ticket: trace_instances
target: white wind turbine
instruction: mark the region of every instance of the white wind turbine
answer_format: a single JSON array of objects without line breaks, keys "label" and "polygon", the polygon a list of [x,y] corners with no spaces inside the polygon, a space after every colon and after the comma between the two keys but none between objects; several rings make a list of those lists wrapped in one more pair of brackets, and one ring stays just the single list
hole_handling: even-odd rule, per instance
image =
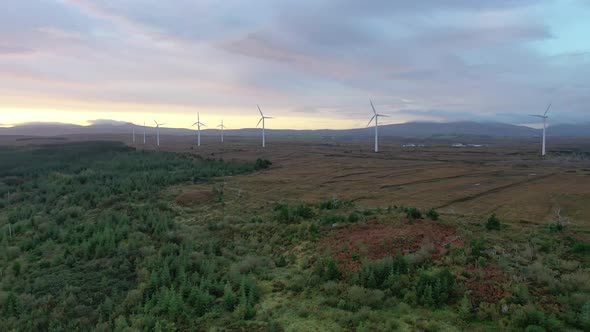
[{"label": "white wind turbine", "polygon": [[550,109],[552,105],[550,103],[543,115],[531,115],[529,116],[537,117],[543,119],[543,123],[542,142],[542,146],[541,155],[544,156],[546,155],[546,125],[548,117],[547,114]]},{"label": "white wind turbine", "polygon": [[206,125],[200,122],[200,116],[198,112],[197,115],[197,122],[196,122],[191,126],[197,126],[197,136],[198,140],[197,145],[200,146],[201,146],[201,126],[207,127],[206,126]]},{"label": "white wind turbine", "polygon": [[143,129],[143,143],[145,146],[146,142],[146,127],[145,120],[144,118]]},{"label": "white wind turbine", "polygon": [[221,143],[224,143],[224,128],[225,130],[226,126],[224,126],[223,120],[221,120],[221,124],[216,127],[220,128],[221,132]]},{"label": "white wind turbine", "polygon": [[261,117],[257,125],[258,126],[262,121],[262,147],[265,148],[265,119],[272,119],[272,117],[265,117],[259,106],[257,104],[258,109],[260,113]]},{"label": "white wind turbine", "polygon": [[133,128],[132,131],[133,129],[132,134],[132,139],[134,146],[136,142],[135,129],[135,125],[132,124]]},{"label": "white wind turbine", "polygon": [[373,121],[374,119],[375,123],[375,145],[374,150],[375,152],[379,152],[378,135],[378,129],[379,125],[378,120],[379,122],[379,117],[389,117],[386,115],[378,114],[376,111],[374,106],[371,100],[370,99],[370,104],[372,108],[374,114],[372,118],[370,120],[367,125],[367,128]]},{"label": "white wind turbine", "polygon": [[160,146],[160,126],[162,125],[166,125],[162,123],[158,123],[155,119],[154,121],[156,125],[157,137],[157,146]]}]

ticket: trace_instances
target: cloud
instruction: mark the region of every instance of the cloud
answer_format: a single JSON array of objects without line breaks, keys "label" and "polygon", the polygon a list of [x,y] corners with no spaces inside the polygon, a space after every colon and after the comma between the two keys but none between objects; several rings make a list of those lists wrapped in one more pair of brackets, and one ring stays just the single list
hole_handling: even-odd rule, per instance
[{"label": "cloud", "polygon": [[125,121],[120,121],[109,119],[97,119],[95,120],[90,120],[87,122],[91,125],[107,125],[118,126],[127,125],[130,123]]},{"label": "cloud", "polygon": [[[369,97],[382,108],[402,118],[410,116],[440,119],[486,119],[497,117],[511,121],[522,120],[509,114],[526,114],[552,100],[566,120],[584,119],[590,93],[588,50],[563,47],[548,53],[543,43],[565,37],[549,23],[547,1],[528,0],[373,1],[369,4],[353,0],[306,0],[291,2],[237,0],[229,2],[209,0],[142,1],[116,0],[78,0],[44,1],[22,0],[10,5],[1,4],[0,37],[0,97],[19,96],[42,100],[69,100],[90,105],[134,105],[143,111],[152,107],[170,107],[176,112],[193,112],[195,108],[224,109],[240,115],[249,112],[254,104],[261,103],[278,115],[293,113],[303,117],[321,114],[331,118],[365,118]],[[572,16],[581,15],[583,3],[568,3]],[[53,108],[65,107],[56,103]]]},{"label": "cloud", "polygon": [[30,48],[18,46],[2,45],[0,45],[0,55],[4,54],[5,55],[24,55],[34,53],[34,50]]}]

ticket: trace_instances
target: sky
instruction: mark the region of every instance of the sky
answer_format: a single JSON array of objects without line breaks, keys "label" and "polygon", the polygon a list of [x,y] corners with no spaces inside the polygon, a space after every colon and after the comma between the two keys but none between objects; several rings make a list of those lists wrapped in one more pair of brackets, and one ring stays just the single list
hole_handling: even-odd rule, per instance
[{"label": "sky", "polygon": [[213,128],[223,119],[228,128],[255,127],[259,117],[256,105],[273,118],[266,123],[269,128],[317,129],[322,128],[346,128],[366,126],[371,114],[369,99],[373,100],[378,112],[390,116],[379,121],[384,124],[414,121],[497,121],[518,124],[535,124],[527,114],[543,113],[548,104],[552,103],[550,122],[575,123],[590,120],[590,0],[427,0],[415,1],[375,0],[368,2],[353,0],[167,0],[1,0],[0,5],[0,124],[7,125],[29,122],[60,122],[86,124],[95,119],[110,119],[141,124],[157,120],[171,127],[190,127],[199,111],[203,122]]}]

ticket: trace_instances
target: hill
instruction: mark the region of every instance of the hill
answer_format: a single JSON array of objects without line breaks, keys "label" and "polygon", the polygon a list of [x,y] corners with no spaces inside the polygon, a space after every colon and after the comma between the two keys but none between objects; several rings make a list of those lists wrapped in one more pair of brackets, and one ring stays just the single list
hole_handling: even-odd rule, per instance
[{"label": "hill", "polygon": [[[379,126],[379,133],[383,137],[424,138],[483,137],[532,137],[541,135],[540,130],[528,127],[503,123],[487,122],[464,122],[443,123],[433,122],[414,122]],[[134,129],[137,135],[141,135],[144,130],[143,126],[114,121],[112,122],[102,122],[86,126],[58,123],[30,123],[7,128],[0,128],[0,135],[49,136],[56,136],[90,134],[131,134]],[[330,137],[351,139],[373,137],[374,129],[370,127],[353,129],[337,130],[324,129],[316,130],[267,129],[268,134],[277,137]],[[578,137],[590,136],[590,123],[583,124],[558,124],[549,128],[548,136]],[[260,135],[260,129],[256,128],[225,130],[226,135],[247,137]],[[161,135],[189,135],[194,134],[194,130],[179,128],[161,128]],[[219,131],[215,129],[207,129],[202,131],[203,136],[219,135]],[[150,135],[156,129],[150,126],[145,129]]]}]

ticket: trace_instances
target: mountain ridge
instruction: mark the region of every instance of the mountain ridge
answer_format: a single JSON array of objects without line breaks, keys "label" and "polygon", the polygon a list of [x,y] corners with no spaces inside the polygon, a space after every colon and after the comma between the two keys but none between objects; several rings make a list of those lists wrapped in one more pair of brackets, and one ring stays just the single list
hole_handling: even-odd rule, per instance
[{"label": "mountain ridge", "polygon": [[[399,124],[381,125],[378,130],[381,137],[422,138],[432,138],[454,136],[507,137],[533,137],[541,135],[541,130],[524,126],[495,122],[483,122],[460,121],[456,122],[411,122]],[[131,134],[134,128],[137,136],[143,134],[143,126],[120,122],[98,122],[87,126],[61,123],[30,123],[9,127],[0,128],[0,135],[37,136],[54,136],[96,134]],[[374,135],[374,127],[367,128],[299,130],[291,129],[267,129],[267,133],[272,136],[298,136],[354,138],[364,138]],[[548,127],[547,136],[578,137],[590,137],[590,122],[579,124],[558,124]],[[225,133],[229,136],[260,136],[260,128],[243,128],[241,129],[226,129]],[[160,131],[162,135],[193,135],[196,130],[181,128],[168,128],[163,127]],[[219,134],[219,129],[206,129],[201,131],[204,136],[215,135]],[[146,130],[149,135],[155,132],[155,128],[147,126]]]}]

